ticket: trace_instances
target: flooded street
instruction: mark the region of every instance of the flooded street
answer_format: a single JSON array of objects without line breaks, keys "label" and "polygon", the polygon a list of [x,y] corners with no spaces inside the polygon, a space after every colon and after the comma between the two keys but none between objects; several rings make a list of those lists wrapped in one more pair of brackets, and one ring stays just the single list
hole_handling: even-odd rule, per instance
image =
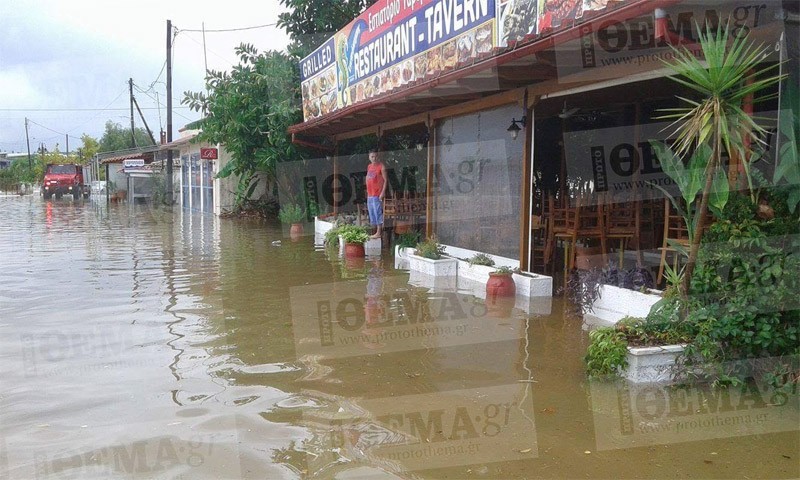
[{"label": "flooded street", "polygon": [[800,478],[800,435],[796,397],[776,398],[753,389],[728,397],[701,388],[635,387],[623,383],[589,382],[583,372],[587,337],[579,318],[558,298],[524,309],[494,311],[465,290],[432,289],[409,282],[409,272],[395,269],[388,249],[380,260],[346,264],[314,244],[312,232],[293,243],[277,225],[131,206],[65,199],[51,202],[31,197],[0,197],[3,219],[0,230],[0,479],[182,478],[189,479],[314,479],[751,478]]}]

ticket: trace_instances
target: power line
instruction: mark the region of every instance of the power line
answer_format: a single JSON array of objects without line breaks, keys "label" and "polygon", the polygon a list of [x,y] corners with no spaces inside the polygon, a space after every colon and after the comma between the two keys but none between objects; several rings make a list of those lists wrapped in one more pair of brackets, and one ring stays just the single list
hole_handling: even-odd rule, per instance
[{"label": "power line", "polygon": [[[76,130],[93,121],[101,115],[99,114],[92,117],[88,120],[69,130],[71,132]],[[127,89],[123,89],[114,99],[107,104],[101,112],[107,109],[118,100],[121,96],[125,94],[126,90]]]},{"label": "power line", "polygon": [[153,82],[151,82],[149,86],[148,91],[152,91],[154,88],[155,84],[159,82],[160,78],[164,71],[166,67],[167,61],[166,63],[166,59],[162,65],[161,69],[156,78]]},{"label": "power line", "polygon": [[[245,27],[226,29],[218,29],[212,30],[206,29],[205,32],[208,33],[215,33],[232,32],[249,30],[277,26],[277,23],[271,23],[269,24],[259,25],[255,26]],[[175,29],[179,32],[203,32],[203,29]]]},{"label": "power line", "polygon": [[[159,113],[159,121],[161,124],[161,113],[162,107],[160,106],[160,102],[157,97],[155,98],[146,91],[134,83],[136,91],[145,95],[157,103],[158,107],[149,107],[149,109],[157,109]],[[190,122],[195,121],[190,118],[183,115],[177,112],[174,112],[177,115]],[[185,106],[181,106],[177,107],[173,106],[173,111],[177,108],[186,109],[191,109],[191,107]],[[181,103],[181,100],[173,96],[173,101],[176,102]],[[158,92],[153,92],[157,95]]]},{"label": "power line", "polygon": [[[93,112],[96,111],[128,111],[130,108],[0,108],[0,111],[9,112],[51,112],[64,112],[87,111]],[[142,110],[156,110],[158,107],[146,107]],[[188,109],[191,107],[185,106],[173,107],[176,108]]]},{"label": "power line", "polygon": [[77,140],[81,140],[79,139],[81,138],[70,135],[66,134],[68,133],[60,132],[40,124],[28,118],[28,122],[32,124],[36,125],[49,131],[65,137],[70,137]]},{"label": "power line", "polygon": [[231,60],[230,58],[223,57],[222,55],[212,50],[206,48],[204,44],[190,36],[189,37],[188,35],[184,37],[187,38],[196,44],[204,48],[204,50],[207,50],[213,54],[220,59],[226,62],[227,63],[235,64],[236,62]]}]

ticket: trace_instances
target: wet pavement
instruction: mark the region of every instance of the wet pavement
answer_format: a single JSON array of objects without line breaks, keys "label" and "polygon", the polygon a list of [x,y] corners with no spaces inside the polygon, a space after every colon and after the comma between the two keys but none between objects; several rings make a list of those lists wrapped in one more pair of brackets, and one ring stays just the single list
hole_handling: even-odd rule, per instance
[{"label": "wet pavement", "polygon": [[334,253],[315,248],[312,235],[292,242],[277,225],[130,206],[64,199],[50,202],[30,197],[0,197],[0,417],[0,479],[180,478],[327,479],[382,478],[420,479],[645,478],[800,478],[800,431],[796,398],[747,386],[725,394],[703,388],[637,387],[620,382],[589,382],[582,371],[587,335],[571,308],[558,299],[525,309],[494,309],[464,290],[427,288],[393,267],[391,259],[341,263]]}]

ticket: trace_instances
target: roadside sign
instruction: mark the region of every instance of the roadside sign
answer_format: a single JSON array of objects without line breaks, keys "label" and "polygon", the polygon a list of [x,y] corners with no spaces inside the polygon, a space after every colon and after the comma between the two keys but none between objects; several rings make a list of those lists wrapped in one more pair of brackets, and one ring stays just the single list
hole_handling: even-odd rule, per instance
[{"label": "roadside sign", "polygon": [[207,160],[214,160],[218,159],[218,149],[216,148],[201,148],[201,158]]}]

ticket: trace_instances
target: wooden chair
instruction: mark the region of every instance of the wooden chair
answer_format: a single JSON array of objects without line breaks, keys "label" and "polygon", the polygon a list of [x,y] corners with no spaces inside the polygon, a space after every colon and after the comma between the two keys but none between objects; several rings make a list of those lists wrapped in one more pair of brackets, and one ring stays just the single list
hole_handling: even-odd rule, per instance
[{"label": "wooden chair", "polygon": [[605,211],[606,240],[619,240],[619,269],[624,268],[624,253],[629,242],[638,235],[637,220],[637,206],[640,202],[627,201],[616,203],[608,197],[610,201],[604,205]]},{"label": "wooden chair", "polygon": [[384,219],[393,219],[398,213],[398,199],[388,196],[384,196],[383,207]]},{"label": "wooden chair", "polygon": [[548,242],[548,237],[547,220],[541,215],[532,215],[531,220],[531,268],[535,271],[544,273],[549,262],[547,258]]},{"label": "wooden chair", "polygon": [[[599,239],[605,264],[606,239],[603,208],[595,202],[591,195],[579,195],[575,201],[575,206],[566,208],[563,225],[554,226],[554,239],[565,241],[565,273],[575,268],[576,247],[578,239]],[[554,220],[558,217],[554,213]]]},{"label": "wooden chair", "polygon": [[681,255],[672,245],[676,243],[688,249],[690,241],[686,224],[684,218],[675,211],[669,199],[665,197],[664,205],[663,241],[662,246],[658,249],[662,252],[656,284],[660,284],[663,277],[668,254],[672,254],[673,258],[672,268],[677,270]]}]

